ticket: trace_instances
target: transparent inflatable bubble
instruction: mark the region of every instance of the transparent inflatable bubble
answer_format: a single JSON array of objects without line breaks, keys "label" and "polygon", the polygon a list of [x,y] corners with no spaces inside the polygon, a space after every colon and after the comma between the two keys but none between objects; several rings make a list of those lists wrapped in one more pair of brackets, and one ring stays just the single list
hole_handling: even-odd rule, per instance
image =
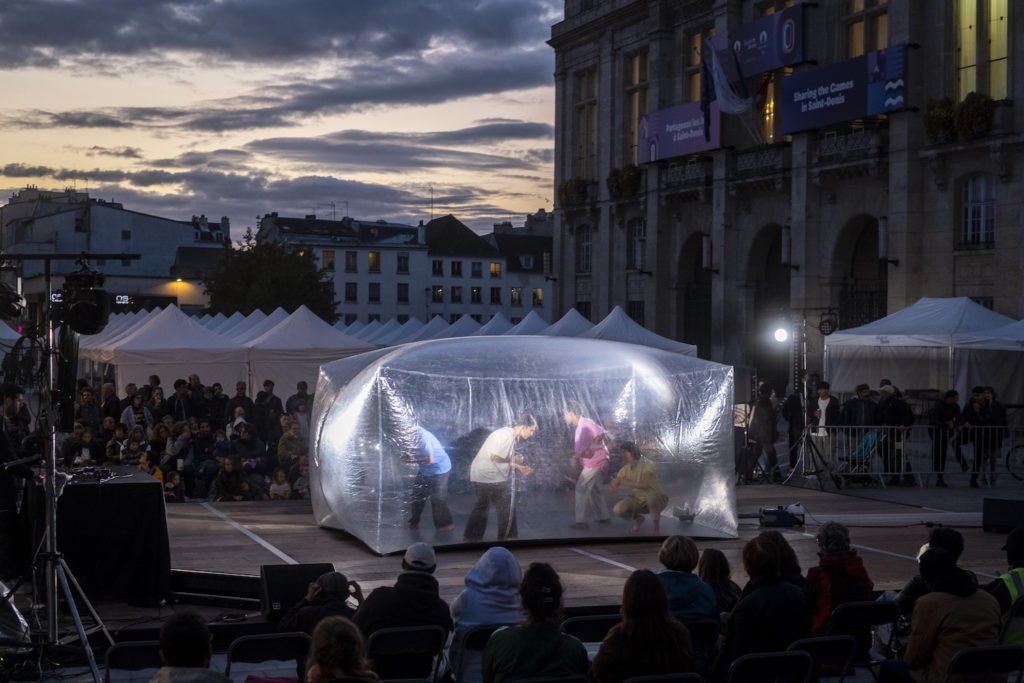
[{"label": "transparent inflatable bubble", "polygon": [[[737,529],[732,428],[733,377],[731,367],[652,348],[599,340],[551,337],[471,337],[408,344],[351,357],[322,366],[314,406],[310,471],[314,514],[319,525],[348,532],[379,553],[395,552],[420,539],[437,546],[479,542],[631,537],[646,534],[734,537]],[[653,528],[660,509],[659,530]]]}]

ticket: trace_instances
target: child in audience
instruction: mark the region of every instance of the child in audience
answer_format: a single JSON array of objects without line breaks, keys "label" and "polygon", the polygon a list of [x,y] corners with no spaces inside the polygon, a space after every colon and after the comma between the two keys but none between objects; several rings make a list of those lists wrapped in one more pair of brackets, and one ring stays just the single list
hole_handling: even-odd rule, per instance
[{"label": "child in audience", "polygon": [[714,548],[708,548],[703,551],[698,564],[698,576],[706,583],[711,586],[715,594],[719,613],[731,612],[740,598],[741,590],[739,586],[731,580],[731,569],[728,560],[722,551]]},{"label": "child in audience", "polygon": [[142,450],[140,442],[137,438],[129,438],[125,444],[124,448],[120,456],[120,461],[125,464],[138,465],[140,461],[141,456],[145,451]]},{"label": "child in audience", "polygon": [[172,470],[165,475],[164,488],[165,500],[170,503],[184,502],[185,496],[181,475],[177,470]]},{"label": "child in audience", "polygon": [[149,454],[145,452],[141,452],[139,455],[138,469],[154,477],[159,481],[164,482],[164,477],[163,472],[158,468],[152,465],[149,461]]},{"label": "child in audience", "polygon": [[309,484],[309,471],[308,456],[302,456],[299,465],[299,472],[300,476],[294,481],[293,488],[295,497],[306,500],[310,499]]},{"label": "child in audience", "polygon": [[269,489],[269,496],[271,500],[285,500],[290,498],[292,493],[291,486],[287,479],[285,471],[279,468],[274,471],[274,480]]},{"label": "child in audience", "polygon": [[118,422],[113,426],[112,437],[106,442],[105,449],[107,463],[116,460],[117,464],[120,464],[121,454],[125,446],[127,439],[127,433],[124,425]]},{"label": "child in audience", "polygon": [[370,682],[377,681],[378,677],[371,669],[371,663],[364,657],[364,643],[361,632],[350,620],[340,616],[330,616],[321,620],[313,631],[307,663],[306,679],[307,683],[325,683],[343,679],[347,681],[363,680]]}]

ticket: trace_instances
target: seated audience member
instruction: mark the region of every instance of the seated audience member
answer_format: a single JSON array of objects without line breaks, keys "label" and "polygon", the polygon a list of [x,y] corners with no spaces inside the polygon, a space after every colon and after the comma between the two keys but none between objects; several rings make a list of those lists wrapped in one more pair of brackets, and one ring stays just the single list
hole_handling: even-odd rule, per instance
[{"label": "seated audience member", "polygon": [[175,470],[173,470],[164,475],[164,486],[165,502],[172,503],[185,502],[185,491],[181,473]]},{"label": "seated audience member", "polygon": [[232,419],[227,423],[225,431],[229,441],[234,441],[237,437],[237,431],[239,426],[247,423],[247,413],[245,407],[240,405],[234,407]]},{"label": "seated audience member", "polygon": [[[864,567],[862,559],[850,545],[849,531],[844,525],[834,522],[828,522],[820,527],[816,537],[819,559],[819,566],[808,569],[805,591],[813,612],[812,631],[819,634],[824,633],[833,610],[839,605],[848,602],[873,600],[873,583]],[[863,633],[851,634],[857,637],[865,653],[870,639],[870,633],[866,628]]]},{"label": "seated audience member", "polygon": [[292,485],[293,491],[293,496],[298,499],[310,499],[309,478],[309,469],[308,456],[304,455],[300,457],[300,461],[297,467],[298,476],[295,479]]},{"label": "seated audience member", "polygon": [[526,622],[522,625],[500,630],[494,633],[486,645],[483,661],[483,683],[511,683],[525,678],[544,677],[561,677],[586,674],[588,670],[588,657],[583,644],[575,638],[560,631],[563,589],[559,576],[548,563],[532,563],[524,575],[519,590],[522,606],[526,613]]},{"label": "seated audience member", "polygon": [[277,459],[279,466],[285,469],[286,471],[296,464],[299,456],[308,453],[308,440],[300,434],[298,423],[289,419],[288,424],[288,428],[279,440],[277,451]]},{"label": "seated audience member", "polygon": [[65,467],[80,466],[93,466],[99,464],[100,451],[92,438],[92,428],[76,423],[75,428],[71,435],[63,444],[61,450],[61,461]]},{"label": "seated audience member", "polygon": [[[465,636],[474,627],[495,624],[517,624],[522,622],[523,616],[519,593],[522,571],[513,554],[504,547],[496,546],[487,550],[468,572],[464,580],[466,588],[452,601],[451,610],[454,623],[454,633],[449,659],[455,667],[462,659],[461,653]],[[462,682],[480,680],[480,657],[471,657],[467,655],[463,670],[452,670],[456,680]]]},{"label": "seated audience member", "polygon": [[157,386],[150,389],[150,395],[148,400],[144,404],[149,411],[154,422],[160,422],[164,416],[168,414],[167,404],[161,387]]},{"label": "seated audience member", "polygon": [[129,429],[137,425],[142,427],[147,431],[151,431],[155,423],[154,418],[148,408],[144,404],[142,393],[136,393],[131,396],[130,403],[125,407],[120,416],[120,422]]},{"label": "seated audience member", "polygon": [[272,500],[286,500],[292,497],[292,485],[288,482],[285,470],[279,468],[274,471],[274,478],[272,483],[269,488],[269,498]]},{"label": "seated audience member", "polygon": [[354,581],[348,581],[345,575],[333,571],[322,574],[315,582],[309,584],[306,596],[284,614],[278,624],[278,631],[283,632],[299,631],[312,634],[320,621],[329,616],[340,616],[350,619],[356,611],[346,603],[350,596],[354,597],[358,604],[363,603],[363,596],[358,583]]},{"label": "seated audience member", "polygon": [[[758,535],[764,541],[776,549],[780,558],[780,575],[782,579],[802,589],[806,587],[806,580],[803,574],[795,551],[787,540],[778,530],[765,530]],[[745,585],[743,595],[746,595],[747,588]]]},{"label": "seated audience member", "polygon": [[714,548],[706,548],[702,553],[697,567],[698,575],[704,582],[711,586],[716,598],[718,612],[731,612],[740,598],[741,589],[731,578],[731,569],[728,560],[723,552]]},{"label": "seated audience member", "polygon": [[[985,590],[996,598],[1000,607],[1005,622],[1009,621],[1012,609],[1020,600],[1024,599],[1024,526],[1018,526],[1008,536],[1002,549],[1006,552],[1006,556],[1009,567],[1009,571],[985,586]],[[1019,620],[1008,624],[1006,639],[1009,643],[1024,645],[1024,625]]]},{"label": "seated audience member", "polygon": [[985,591],[979,589],[973,576],[956,565],[953,556],[942,548],[930,548],[921,557],[919,565],[921,577],[932,587],[932,591],[916,600],[911,621],[911,628],[903,661],[889,660],[883,664],[879,679],[883,682],[923,682],[944,681],[949,664],[955,654],[966,647],[998,645],[1001,623],[999,602]]},{"label": "seated audience member", "polygon": [[139,455],[138,469],[154,477],[159,481],[164,482],[164,477],[163,472],[149,462],[149,454],[145,452],[141,452]]},{"label": "seated audience member", "polygon": [[[352,619],[368,639],[378,629],[394,627],[438,626],[451,633],[453,626],[448,604],[440,598],[438,581],[433,575],[436,568],[436,558],[433,548],[425,543],[417,542],[407,548],[402,561],[402,571],[394,585],[377,588],[364,600]],[[428,657],[408,656],[397,662],[375,662],[375,669],[382,678],[407,677],[405,672],[420,671],[423,678],[432,671],[432,660]]]},{"label": "seated audience member", "polygon": [[236,456],[225,458],[220,471],[214,481],[213,497],[216,502],[229,501],[239,501],[251,499],[249,487],[240,459]]},{"label": "seated audience member", "polygon": [[724,680],[732,662],[740,656],[752,653],[784,651],[793,641],[808,636],[811,611],[803,591],[781,577],[781,559],[778,547],[759,536],[747,542],[743,550],[743,567],[750,579],[747,594],[739,600],[726,623],[724,640],[715,668],[717,679]]},{"label": "seated audience member", "polygon": [[660,515],[668,503],[668,499],[658,479],[653,463],[643,457],[639,447],[634,442],[625,442],[619,448],[624,465],[612,480],[608,490],[615,492],[624,487],[626,496],[614,505],[613,512],[617,515],[633,522],[632,531],[639,531],[645,520],[643,514],[650,514],[654,533],[660,533]]},{"label": "seated audience member", "polygon": [[[964,543],[962,535],[957,530],[947,527],[936,527],[929,535],[928,542],[922,549],[921,554],[931,548],[941,548],[950,554],[956,563],[964,550]],[[907,619],[911,616],[915,604],[918,599],[932,591],[932,587],[917,572],[894,597],[902,613]]]},{"label": "seated audience member", "polygon": [[682,621],[705,618],[717,618],[719,612],[714,590],[693,573],[698,563],[699,553],[697,546],[689,537],[676,535],[666,539],[660,549],[659,560],[665,568],[656,574],[665,588],[670,611],[675,619]]},{"label": "seated audience member", "polygon": [[[154,454],[156,459],[162,458],[166,452],[168,443],[170,439],[170,429],[165,423],[157,423],[152,430],[152,435],[149,441],[149,448]],[[142,429],[137,427],[130,432],[130,436],[136,429]]]},{"label": "seated audience member", "polygon": [[622,621],[609,631],[593,661],[592,675],[597,683],[619,683],[633,676],[685,673],[693,669],[692,648],[689,630],[669,614],[667,596],[657,576],[648,570],[633,571],[625,583],[622,601]]},{"label": "seated audience member", "polygon": [[107,440],[104,448],[108,461],[115,457],[119,462],[121,453],[127,441],[127,432],[124,426],[118,422],[114,425],[111,438]]},{"label": "seated audience member", "polygon": [[[108,460],[112,463],[136,465],[140,462],[143,454],[149,455],[148,451],[144,450],[142,445],[137,438],[132,437],[126,441],[120,455],[115,459],[109,456]],[[152,457],[156,459],[157,455]]]},{"label": "seated audience member", "polygon": [[319,622],[313,631],[305,676],[306,683],[327,683],[341,679],[349,681],[360,680],[371,682],[378,680],[377,674],[373,671],[371,663],[364,655],[365,645],[362,635],[357,627],[348,619],[342,616],[328,616]]},{"label": "seated audience member", "polygon": [[267,453],[264,443],[255,433],[253,426],[246,423],[238,426],[237,432],[238,438],[231,443],[231,451],[240,457],[244,466],[248,470],[262,474],[266,471],[267,459]]},{"label": "seated audience member", "polygon": [[160,655],[164,665],[152,679],[152,683],[230,683],[230,679],[220,673],[209,670],[212,653],[212,637],[204,620],[195,612],[178,612],[171,615],[164,623],[160,631],[159,641]]}]

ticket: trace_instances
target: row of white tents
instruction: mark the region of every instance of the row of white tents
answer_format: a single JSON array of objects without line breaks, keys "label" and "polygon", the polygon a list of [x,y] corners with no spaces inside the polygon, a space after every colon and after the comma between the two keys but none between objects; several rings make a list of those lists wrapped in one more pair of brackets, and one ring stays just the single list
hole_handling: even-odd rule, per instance
[{"label": "row of white tents", "polygon": [[381,347],[420,341],[475,335],[543,335],[577,336],[641,344],[693,356],[697,348],[656,334],[635,323],[618,307],[596,326],[573,309],[551,326],[533,311],[515,326],[499,314],[482,326],[466,315],[450,324],[438,316],[426,323],[413,318],[401,325],[397,321],[332,327],[303,305],[290,315],[280,308],[268,315],[258,311],[246,315],[189,317],[173,305],[163,309],[113,315],[101,334],[80,337],[79,352],[82,376],[109,376],[111,369],[119,392],[129,383],[143,384],[151,374],[159,375],[165,387],[195,371],[206,385],[218,381],[230,395],[237,380],[247,380],[251,385],[261,385],[264,380],[273,379],[280,395],[290,394],[299,380],[314,387],[321,364]]}]

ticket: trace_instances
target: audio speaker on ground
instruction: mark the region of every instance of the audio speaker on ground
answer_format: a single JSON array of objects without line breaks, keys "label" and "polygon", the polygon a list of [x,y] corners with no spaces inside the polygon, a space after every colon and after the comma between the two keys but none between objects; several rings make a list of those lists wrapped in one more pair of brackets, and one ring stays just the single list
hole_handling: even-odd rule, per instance
[{"label": "audio speaker on ground", "polygon": [[984,531],[1008,532],[1024,523],[1024,500],[983,498],[982,524]]},{"label": "audio speaker on ground", "polygon": [[324,573],[335,571],[332,563],[313,563],[311,564],[281,565],[260,565],[261,601],[262,612],[267,621],[276,622],[293,606],[303,599],[307,592],[309,583],[313,582]]}]

